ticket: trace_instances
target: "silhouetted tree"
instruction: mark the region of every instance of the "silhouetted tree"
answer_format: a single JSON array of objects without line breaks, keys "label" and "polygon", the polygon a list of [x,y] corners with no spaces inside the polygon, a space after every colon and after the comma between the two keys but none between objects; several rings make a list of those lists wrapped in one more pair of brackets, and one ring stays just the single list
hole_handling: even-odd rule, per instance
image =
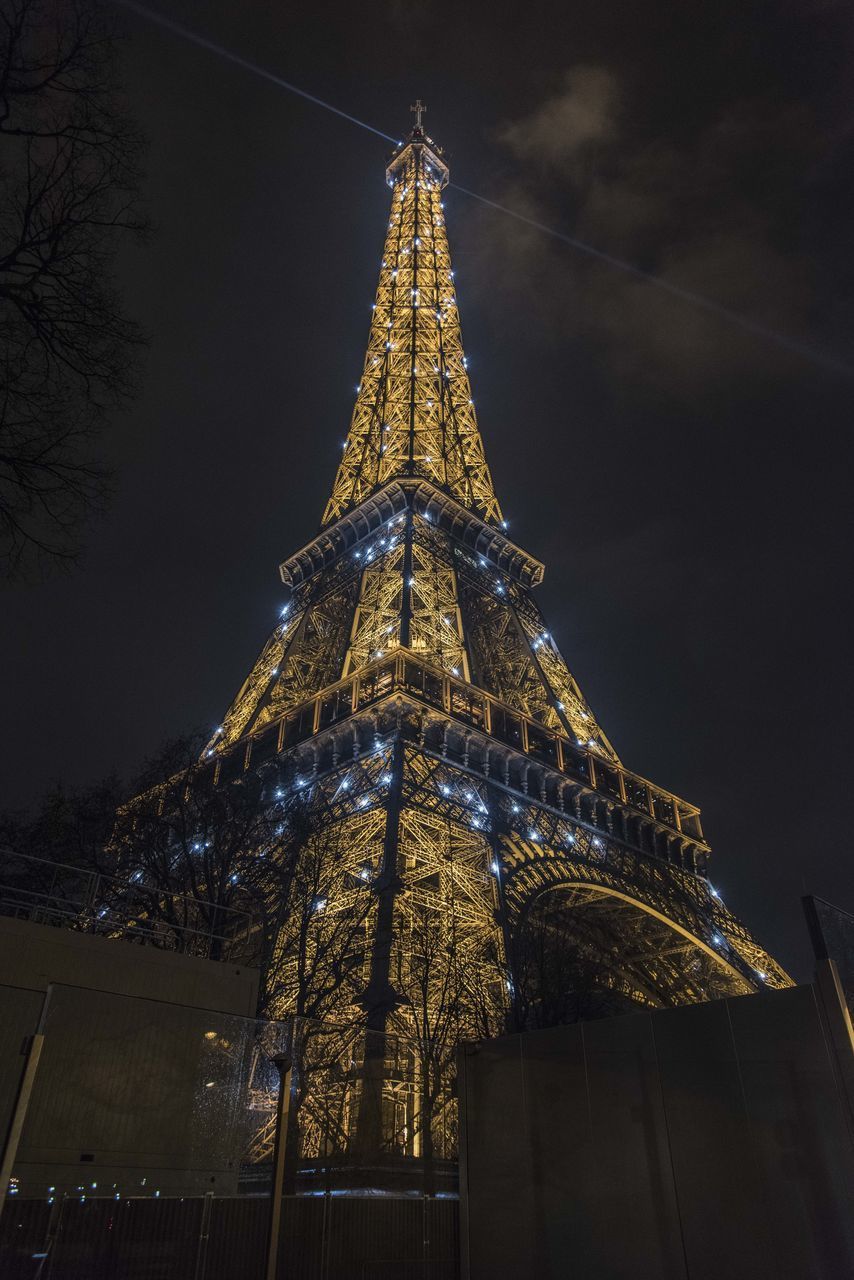
[{"label": "silhouetted tree", "polygon": [[401,1050],[411,1052],[414,1070],[414,1110],[407,1116],[406,1127],[411,1138],[418,1136],[425,1194],[435,1193],[435,1158],[446,1159],[456,1148],[456,1107],[453,1102],[457,1050],[461,1041],[488,1037],[500,1033],[505,1001],[503,991],[504,965],[495,936],[469,932],[452,911],[444,910],[437,904],[412,906],[400,924],[393,982],[402,999],[391,1020],[394,1030],[401,1032]]},{"label": "silhouetted tree", "polygon": [[[110,844],[119,881],[111,905],[118,919],[131,906],[142,931],[179,949],[197,949],[259,968],[259,1017],[294,1020],[294,1087],[289,1115],[289,1175],[294,1176],[300,1155],[317,1154],[343,1146],[343,1114],[348,1091],[339,1066],[350,1058],[352,1039],[365,1016],[359,997],[364,981],[367,941],[377,902],[349,819],[331,820],[321,788],[289,784],[274,766],[216,777],[214,763],[202,754],[202,738],[189,738],[168,745],[151,760],[138,781],[139,793],[122,809]],[[250,1142],[255,1160],[268,1155],[272,1121],[266,1116]]]},{"label": "silhouetted tree", "polygon": [[126,403],[134,390],[135,354],[141,339],[139,328],[124,316],[115,284],[114,256],[121,241],[146,231],[137,206],[142,140],[121,102],[117,87],[116,33],[109,11],[94,0],[0,0],[0,562],[7,574],[70,560],[79,553],[82,526],[105,502],[109,478],[94,457],[90,442],[109,410]]},{"label": "silhouetted tree", "polygon": [[114,825],[117,809],[127,797],[127,787],[117,775],[112,775],[89,787],[71,788],[58,784],[49,789],[33,810],[7,811],[0,813],[0,845],[19,854],[53,863],[61,863],[87,871],[106,871],[105,849]]},{"label": "silhouetted tree", "polygon": [[54,785],[32,809],[0,812],[0,910],[50,922],[81,926],[91,922],[100,873],[107,869],[106,850],[118,807],[126,797],[126,789],[119,778],[114,775],[93,786],[76,788]]},{"label": "silhouetted tree", "polygon": [[[213,762],[201,758],[202,737],[190,736],[166,744],[148,763],[134,786],[134,798],[121,808],[109,846],[109,864],[121,887],[114,891],[120,895],[128,888],[146,925],[155,920],[169,932],[171,945],[180,950],[202,939],[206,955],[238,957],[260,970],[259,1014],[321,1019],[346,1008],[348,986],[363,960],[364,922],[373,905],[368,885],[348,872],[346,837],[339,826],[330,823],[308,788],[282,787],[276,773],[252,770],[216,780]],[[345,893],[349,910],[332,909]]]},{"label": "silhouetted tree", "polygon": [[[75,888],[64,895],[69,925],[88,927],[93,910],[102,932],[137,936],[141,941],[218,958],[227,955],[260,969],[259,1015],[347,1022],[365,958],[366,923],[374,907],[374,894],[353,860],[346,824],[331,822],[311,788],[283,787],[274,772],[250,770],[217,780],[213,762],[203,757],[204,736],[191,733],[163,744],[130,783],[112,777],[90,788],[52,788],[32,811],[0,814],[0,882],[32,902],[57,892],[56,867],[63,866]],[[83,892],[86,876],[93,880],[93,894]],[[75,922],[75,904],[82,910]]]}]

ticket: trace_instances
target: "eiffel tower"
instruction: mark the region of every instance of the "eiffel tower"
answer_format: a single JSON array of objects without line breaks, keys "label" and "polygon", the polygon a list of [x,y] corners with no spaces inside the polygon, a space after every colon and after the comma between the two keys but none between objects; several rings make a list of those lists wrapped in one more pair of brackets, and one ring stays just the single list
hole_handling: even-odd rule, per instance
[{"label": "eiffel tower", "polygon": [[464,354],[442,197],[450,173],[441,148],[425,132],[418,103],[414,128],[392,155],[386,171],[391,205],[365,362],[344,451],[317,536],[280,566],[288,603],[206,752],[221,783],[266,768],[280,797],[302,792],[339,837],[339,868],[317,905],[325,914],[350,911],[360,895],[369,895],[358,978],[341,992],[342,1016],[358,1011],[369,1029],[454,1039],[502,1030],[525,976],[516,972],[519,938],[538,921],[573,952],[567,980],[643,1008],[674,1005],[791,984],[787,975],[723,903],[707,877],[709,854],[697,807],[625,768],[566,664],[534,597],[544,566],[509,538],[484,453]]}]

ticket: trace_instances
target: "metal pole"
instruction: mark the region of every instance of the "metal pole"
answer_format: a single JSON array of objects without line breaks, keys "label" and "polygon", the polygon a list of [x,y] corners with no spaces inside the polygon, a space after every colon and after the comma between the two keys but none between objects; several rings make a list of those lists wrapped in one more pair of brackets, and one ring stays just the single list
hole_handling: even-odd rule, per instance
[{"label": "metal pole", "polygon": [[292,1071],[292,1057],[286,1054],[272,1058],[280,1074],[280,1085],[277,1103],[273,1179],[267,1249],[265,1280],[278,1280],[278,1259],[285,1174],[285,1164]]},{"label": "metal pole", "polygon": [[51,1208],[40,1258],[32,1280],[41,1280],[42,1276],[48,1274],[48,1268],[51,1260],[52,1250],[60,1230],[63,1211],[66,1203],[66,1197],[65,1193],[55,1198]]},{"label": "metal pole", "polygon": [[214,1192],[206,1192],[202,1205],[202,1213],[197,1251],[197,1256],[194,1280],[203,1280],[206,1269],[206,1263],[210,1231],[210,1223],[214,1196]]},{"label": "metal pole", "polygon": [[854,1142],[854,1030],[836,964],[833,959],[829,957],[817,962],[814,984],[820,1018],[825,1024],[828,1049],[850,1137]]},{"label": "metal pole", "polygon": [[460,1273],[462,1280],[470,1280],[471,1270],[468,1177],[468,1082],[465,1058],[478,1052],[475,1044],[463,1042],[457,1049],[457,1078],[456,1089],[459,1120],[458,1125],[459,1231],[460,1265]]},{"label": "metal pole", "polygon": [[43,1025],[51,991],[50,984],[46,991],[39,1019],[35,1033],[24,1040],[21,1050],[26,1059],[21,1076],[15,1101],[4,1140],[0,1162],[0,1215],[3,1210],[25,1120],[44,1043]]},{"label": "metal pole", "polygon": [[25,1039],[22,1045],[21,1054],[26,1056],[17,1094],[5,1136],[0,1161],[0,1215],[2,1213],[31,1096],[44,1041],[44,1027],[47,1009],[52,993],[52,985],[48,983],[35,1033]]}]

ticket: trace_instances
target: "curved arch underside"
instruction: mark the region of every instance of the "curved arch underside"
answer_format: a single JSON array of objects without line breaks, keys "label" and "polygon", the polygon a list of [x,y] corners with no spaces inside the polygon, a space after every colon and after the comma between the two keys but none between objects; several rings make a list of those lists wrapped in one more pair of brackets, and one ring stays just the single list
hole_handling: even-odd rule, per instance
[{"label": "curved arch underside", "polygon": [[750,982],[699,940],[624,895],[577,883],[544,890],[529,903],[512,932],[511,949],[518,996],[527,1007],[529,1024],[542,1026],[629,1010],[633,1007],[664,1007],[744,994],[754,989]]},{"label": "curved arch underside", "polygon": [[[549,998],[556,1002],[551,1016],[565,1004],[563,1020],[572,1020],[574,1004],[578,1006],[577,1017],[595,1016],[600,1003],[604,1012],[635,1006],[658,1007],[697,1002],[790,985],[790,979],[698,877],[666,872],[651,861],[621,859],[618,849],[597,841],[569,854],[512,835],[503,839],[504,866],[503,891],[509,929],[509,945],[522,978],[535,972],[544,992],[542,1009],[532,1006],[535,1022],[542,1022]],[[596,998],[581,999],[585,989]]]}]

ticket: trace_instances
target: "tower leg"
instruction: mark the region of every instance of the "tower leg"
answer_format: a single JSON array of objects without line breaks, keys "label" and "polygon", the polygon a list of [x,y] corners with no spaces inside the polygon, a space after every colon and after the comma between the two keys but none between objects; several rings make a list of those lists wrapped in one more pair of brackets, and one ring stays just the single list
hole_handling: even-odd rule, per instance
[{"label": "tower leg", "polygon": [[391,775],[381,869],[376,886],[378,901],[376,925],[371,952],[371,964],[369,982],[362,999],[366,1012],[364,1058],[355,1143],[356,1157],[363,1165],[376,1163],[383,1145],[383,1090],[385,1075],[387,1019],[400,998],[391,981],[391,959],[393,945],[396,901],[401,885],[398,868],[399,829],[403,779],[403,744],[397,737],[392,748]]}]

